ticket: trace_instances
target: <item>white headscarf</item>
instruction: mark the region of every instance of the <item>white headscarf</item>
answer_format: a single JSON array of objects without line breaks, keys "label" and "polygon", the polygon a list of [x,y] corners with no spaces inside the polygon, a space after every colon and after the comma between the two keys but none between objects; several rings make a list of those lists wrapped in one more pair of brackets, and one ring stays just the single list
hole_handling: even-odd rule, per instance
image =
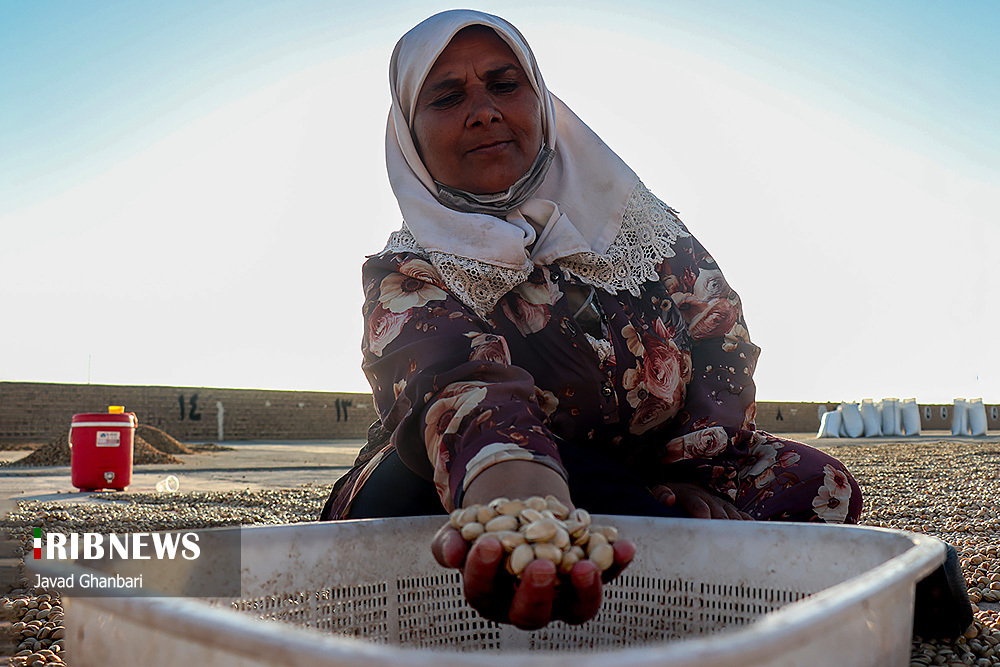
[{"label": "white headscarf", "polygon": [[[386,134],[386,161],[390,181],[406,225],[419,245],[434,257],[441,254],[485,263],[527,277],[535,264],[544,265],[578,253],[604,253],[620,232],[627,202],[638,184],[638,176],[559,99],[549,93],[530,48],[518,30],[500,17],[469,10],[451,10],[434,15],[414,27],[399,40],[392,55],[389,72],[392,103]],[[437,187],[418,154],[411,129],[417,97],[430,68],[458,31],[473,24],[491,27],[512,49],[541,102],[544,147],[555,150],[554,158],[540,186],[529,199],[502,218],[487,214],[461,212],[439,202]],[[535,243],[530,253],[526,248]]]}]

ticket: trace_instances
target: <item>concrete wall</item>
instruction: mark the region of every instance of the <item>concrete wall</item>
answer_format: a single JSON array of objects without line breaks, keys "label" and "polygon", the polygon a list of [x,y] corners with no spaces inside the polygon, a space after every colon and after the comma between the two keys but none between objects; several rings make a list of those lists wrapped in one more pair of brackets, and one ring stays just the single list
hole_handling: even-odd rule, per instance
[{"label": "concrete wall", "polygon": [[[823,412],[835,410],[840,404],[834,402],[822,403],[764,402],[758,402],[756,425],[763,430],[778,433],[802,433],[819,431],[820,416]],[[954,414],[954,404],[918,404],[921,417],[921,429],[926,431],[943,430],[950,431]],[[1000,430],[1000,404],[986,404],[987,427],[991,431]]]},{"label": "concrete wall", "polygon": [[[108,405],[124,405],[128,411],[135,412],[140,422],[156,426],[183,441],[206,441],[274,439],[331,439],[364,438],[368,427],[377,418],[370,394],[183,387],[92,385],[0,382],[0,442],[48,442],[67,430],[74,413],[104,412]],[[836,409],[838,403],[776,402],[758,402],[757,425],[761,429],[777,433],[813,433],[818,430],[821,411]],[[953,405],[921,405],[922,428],[926,430],[950,430]],[[1000,430],[1000,407],[990,404],[987,408],[988,427],[991,431]]]},{"label": "concrete wall", "polygon": [[824,411],[836,409],[839,404],[829,403],[785,402],[758,402],[756,422],[758,428],[767,431],[777,433],[801,433],[818,431],[820,410]]},{"label": "concrete wall", "polygon": [[48,442],[67,430],[75,413],[105,412],[108,405],[124,405],[127,411],[135,413],[139,422],[158,427],[182,441],[213,442],[227,440],[285,439],[330,439],[363,438],[376,415],[370,394],[182,387],[90,385],[0,382],[0,442]]}]

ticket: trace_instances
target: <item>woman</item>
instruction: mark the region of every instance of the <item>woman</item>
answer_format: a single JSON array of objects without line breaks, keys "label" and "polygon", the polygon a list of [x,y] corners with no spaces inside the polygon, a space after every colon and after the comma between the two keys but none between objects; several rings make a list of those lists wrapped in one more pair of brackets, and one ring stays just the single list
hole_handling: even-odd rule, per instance
[{"label": "woman", "polygon": [[[398,41],[390,65],[392,104],[386,135],[387,168],[405,223],[383,250],[364,264],[365,307],[364,365],[380,416],[354,469],[339,482],[323,514],[328,519],[439,513],[495,498],[553,494],[566,504],[599,513],[737,519],[856,522],[861,509],[860,489],[839,462],[812,448],[755,430],[752,374],[759,350],[749,339],[739,300],[710,256],[669,208],[644,188],[635,173],[546,87],[530,49],[516,28],[491,14],[450,10],[423,21]],[[572,571],[572,586],[556,587],[555,568],[545,561],[533,561],[517,588],[498,571],[502,551],[494,540],[481,541],[469,554],[455,530],[442,529],[432,547],[441,564],[463,568],[467,599],[487,617],[532,629],[556,618],[582,623],[598,611],[601,581],[593,564],[583,561]],[[627,565],[635,550],[628,542],[618,542],[614,573]]]}]

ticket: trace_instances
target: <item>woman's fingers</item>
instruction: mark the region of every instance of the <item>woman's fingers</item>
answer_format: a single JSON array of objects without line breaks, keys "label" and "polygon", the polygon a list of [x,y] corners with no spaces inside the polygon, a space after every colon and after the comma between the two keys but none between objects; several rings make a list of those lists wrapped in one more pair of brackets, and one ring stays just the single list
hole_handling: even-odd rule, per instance
[{"label": "woman's fingers", "polygon": [[575,564],[569,575],[568,584],[560,593],[559,601],[556,617],[570,624],[579,624],[587,621],[594,617],[599,610],[602,599],[602,587],[601,574],[598,567],[592,561],[584,560]]},{"label": "woman's fingers", "polygon": [[723,509],[725,514],[725,518],[732,520],[742,520],[740,513],[732,504],[728,503],[723,503]]},{"label": "woman's fingers", "polygon": [[673,483],[669,485],[657,485],[651,489],[652,494],[661,502],[667,505],[678,505],[692,518],[743,520],[753,520],[750,515],[738,509],[730,501],[719,497],[692,483]]},{"label": "woman's fingers", "polygon": [[711,509],[711,518],[716,519],[730,519],[727,508],[728,503],[715,497],[706,497],[706,501],[709,505]]},{"label": "woman's fingers", "polygon": [[458,531],[447,524],[436,532],[431,545],[432,554],[441,566],[451,568],[460,568],[464,563],[468,549],[467,544]]},{"label": "woman's fingers", "polygon": [[740,519],[738,510],[731,504],[707,492],[703,492],[696,495],[693,499],[689,501],[696,510],[692,511],[692,515],[696,518],[727,519]]},{"label": "woman's fingers", "polygon": [[616,577],[630,564],[634,557],[636,552],[634,544],[627,540],[619,540],[612,545],[614,552],[614,561],[612,565],[602,573],[602,581],[606,583]]},{"label": "woman's fingers", "polygon": [[650,490],[656,499],[665,505],[672,506],[676,501],[676,496],[671,488],[665,485],[657,485]]},{"label": "woman's fingers", "polygon": [[712,511],[711,518],[735,520],[753,520],[751,516],[745,512],[739,510],[730,502],[724,499],[705,493],[704,497],[710,506]]},{"label": "woman's fingers", "polygon": [[728,518],[734,520],[753,520],[751,516],[745,512],[738,510],[732,503],[725,502],[724,505]]},{"label": "woman's fingers", "polygon": [[717,516],[714,516],[713,509],[705,499],[701,495],[689,494],[681,500],[682,506],[692,518],[699,518],[703,519],[718,518]]},{"label": "woman's fingers", "polygon": [[445,567],[463,569],[463,592],[470,605],[486,618],[499,622],[508,622],[508,611],[513,593],[513,584],[505,576],[503,561],[504,550],[497,539],[485,538],[478,541],[470,548],[457,530],[445,525],[437,533],[432,541],[431,550],[438,563]]},{"label": "woman's fingers", "polygon": [[505,612],[509,603],[509,594],[497,588],[497,575],[503,573],[503,549],[499,541],[493,538],[485,538],[476,542],[467,554],[463,571],[464,594],[468,602],[483,615],[493,620],[505,621]]},{"label": "woman's fingers", "polygon": [[509,607],[509,621],[518,628],[525,630],[533,630],[546,626],[553,618],[553,612],[556,600],[558,577],[555,565],[549,560],[537,559],[527,565]]}]

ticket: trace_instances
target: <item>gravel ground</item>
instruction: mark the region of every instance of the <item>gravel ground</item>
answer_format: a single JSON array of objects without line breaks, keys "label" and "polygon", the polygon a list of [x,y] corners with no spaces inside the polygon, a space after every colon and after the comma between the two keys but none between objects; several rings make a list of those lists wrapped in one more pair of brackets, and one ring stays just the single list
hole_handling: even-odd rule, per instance
[{"label": "gravel ground", "polygon": [[[926,642],[914,638],[910,665],[1000,665],[1000,502],[1000,443],[992,441],[958,443],[944,441],[831,447],[827,450],[847,464],[865,491],[865,509],[862,519],[864,524],[916,531],[938,537],[957,547],[974,606],[975,620],[966,635],[955,642]],[[295,522],[314,519],[328,494],[328,486],[307,487],[256,492],[246,491],[176,494],[108,493],[101,497],[112,502],[65,504],[30,501],[20,503],[2,525],[16,543],[27,544],[31,527],[43,524],[50,530],[57,525],[65,532],[85,529],[91,532],[138,531]],[[62,665],[62,611],[58,598],[32,589],[20,589],[3,596],[2,612],[17,634],[12,667]]]},{"label": "gravel ground", "polygon": [[952,544],[958,551],[974,607],[975,619],[966,636],[953,643],[914,641],[910,665],[1000,665],[1000,555],[1000,443],[993,441],[957,443],[941,441],[933,443],[830,447],[827,451],[844,462],[862,487],[866,501],[861,523],[929,534]]}]

